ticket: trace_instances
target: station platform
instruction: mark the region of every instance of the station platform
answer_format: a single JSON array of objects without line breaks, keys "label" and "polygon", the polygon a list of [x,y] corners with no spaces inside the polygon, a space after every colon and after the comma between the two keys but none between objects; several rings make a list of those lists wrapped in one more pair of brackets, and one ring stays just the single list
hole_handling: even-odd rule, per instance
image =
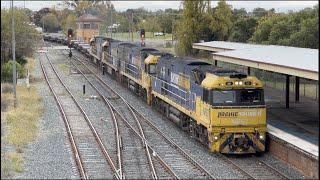
[{"label": "station platform", "polygon": [[277,89],[266,87],[265,90],[265,99],[267,106],[267,114],[268,132],[274,136],[308,153],[318,157],[319,151],[319,101],[317,100],[302,96],[300,96],[300,101],[295,103],[295,98],[294,93],[290,93],[290,108],[288,109],[285,108],[285,96],[283,91]]}]

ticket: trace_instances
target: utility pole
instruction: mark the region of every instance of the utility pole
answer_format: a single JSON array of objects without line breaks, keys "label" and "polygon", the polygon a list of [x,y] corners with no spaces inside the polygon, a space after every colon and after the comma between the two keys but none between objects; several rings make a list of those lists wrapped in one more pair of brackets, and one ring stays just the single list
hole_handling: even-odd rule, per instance
[{"label": "utility pole", "polygon": [[132,10],[131,17],[131,39],[133,43],[133,12]]},{"label": "utility pole", "polygon": [[172,37],[172,45],[173,47],[174,37],[174,20],[172,20],[172,27],[171,31]]},{"label": "utility pole", "polygon": [[12,12],[11,10],[12,16],[12,47],[13,63],[13,83],[14,99],[14,107],[15,109],[17,104],[16,93],[16,65],[15,48],[15,39],[14,22],[14,16],[13,9],[14,11],[13,4],[13,0],[11,2],[11,8]]},{"label": "utility pole", "polygon": [[113,22],[112,15],[112,7],[111,9],[111,17],[110,15],[111,19],[111,37],[112,39],[113,28],[113,24],[112,20]]}]

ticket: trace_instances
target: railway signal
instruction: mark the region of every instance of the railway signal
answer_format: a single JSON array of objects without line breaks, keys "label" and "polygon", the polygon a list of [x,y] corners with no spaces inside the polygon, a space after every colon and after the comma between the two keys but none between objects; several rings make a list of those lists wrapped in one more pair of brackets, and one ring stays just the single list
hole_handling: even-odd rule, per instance
[{"label": "railway signal", "polygon": [[144,43],[145,35],[145,29],[141,29],[140,32],[141,42],[141,46],[145,46],[145,41]]},{"label": "railway signal", "polygon": [[69,28],[68,31],[68,47],[71,48],[71,40],[73,36],[73,30]]},{"label": "railway signal", "polygon": [[71,59],[72,55],[71,46],[71,40],[73,36],[73,29],[69,28],[68,31],[68,47],[70,48],[69,55],[69,63],[70,61],[69,70],[69,76],[71,73]]}]

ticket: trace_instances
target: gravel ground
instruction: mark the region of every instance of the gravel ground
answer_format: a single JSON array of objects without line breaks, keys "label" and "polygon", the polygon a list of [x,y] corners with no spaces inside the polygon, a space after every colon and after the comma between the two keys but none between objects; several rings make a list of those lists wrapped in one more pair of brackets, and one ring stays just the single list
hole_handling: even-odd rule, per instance
[{"label": "gravel ground", "polygon": [[[214,154],[209,152],[206,148],[196,141],[189,137],[189,135],[181,130],[173,123],[151,108],[144,102],[136,96],[131,93],[126,89],[114,80],[107,76],[102,76],[114,90],[115,89],[134,107],[141,107],[137,109],[141,113],[155,124],[161,130],[177,143],[180,146],[184,149],[204,167],[211,173],[218,178],[224,179],[233,178],[231,179],[244,177],[236,171],[230,170],[230,166],[225,164]],[[273,155],[265,154],[260,158],[269,164],[275,167],[288,176],[297,179],[306,178],[300,173],[296,170],[273,157]]]},{"label": "gravel ground", "polygon": [[60,112],[52,95],[49,88],[44,80],[43,76],[38,59],[39,56],[36,56],[37,64],[35,74],[35,78],[41,78],[41,81],[37,82],[37,87],[39,94],[43,97],[44,109],[44,113],[43,117],[39,122],[39,130],[38,135],[34,141],[30,143],[24,152],[24,164],[25,170],[24,172],[13,177],[15,179],[55,179],[59,178],[68,179],[75,179],[79,177],[72,155],[71,149],[63,121],[60,115]]}]

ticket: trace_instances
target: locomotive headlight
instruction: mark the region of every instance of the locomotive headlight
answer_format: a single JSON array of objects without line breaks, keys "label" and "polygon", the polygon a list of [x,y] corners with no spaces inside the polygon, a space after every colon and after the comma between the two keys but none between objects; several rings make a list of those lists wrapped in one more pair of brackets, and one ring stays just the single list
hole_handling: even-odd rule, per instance
[{"label": "locomotive headlight", "polygon": [[233,82],[226,82],[226,85],[233,85]]},{"label": "locomotive headlight", "polygon": [[241,82],[240,80],[239,85],[242,85],[242,81]]},{"label": "locomotive headlight", "polygon": [[236,80],[235,85],[238,85],[240,83],[237,81]]},{"label": "locomotive headlight", "polygon": [[265,138],[263,137],[265,136],[261,135],[258,137],[263,140]]},{"label": "locomotive headlight", "polygon": [[214,136],[214,140],[217,140],[219,138],[216,136]]}]

